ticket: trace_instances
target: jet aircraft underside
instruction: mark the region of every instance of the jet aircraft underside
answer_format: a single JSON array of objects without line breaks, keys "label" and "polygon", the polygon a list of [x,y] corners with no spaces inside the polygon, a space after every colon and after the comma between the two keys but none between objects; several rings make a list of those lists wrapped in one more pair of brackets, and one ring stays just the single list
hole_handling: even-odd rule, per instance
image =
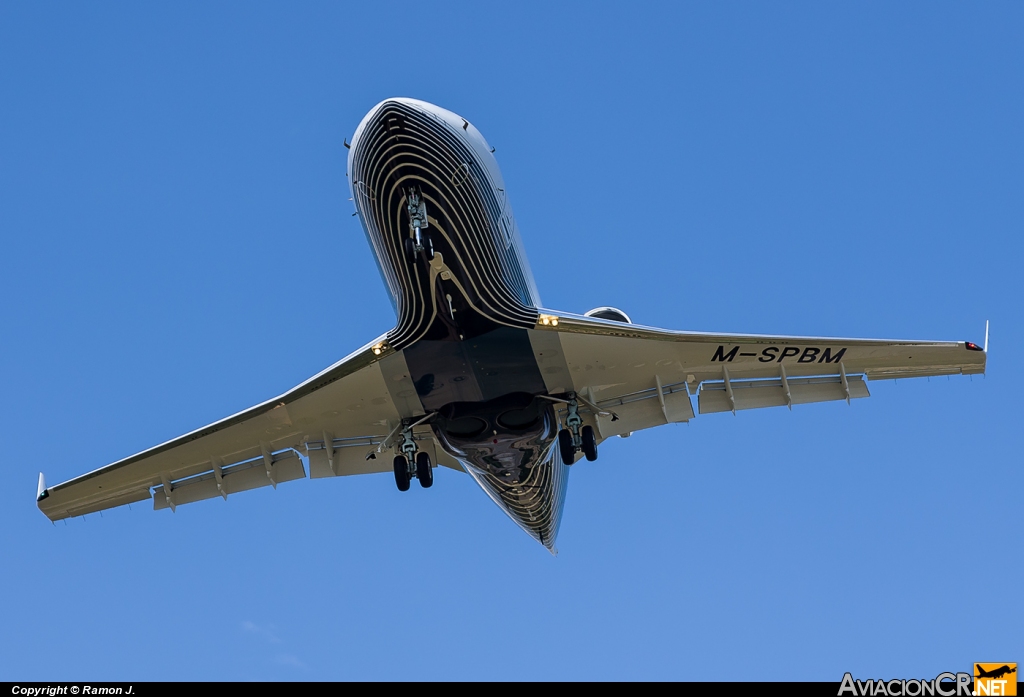
[{"label": "jet aircraft underside", "polygon": [[604,306],[584,315],[543,310],[493,151],[478,130],[463,117],[422,101],[396,98],[377,104],[360,123],[350,144],[348,169],[353,201],[398,317],[395,328],[283,395],[150,449],[49,488],[40,474],[37,505],[53,521],[147,499],[159,510],[307,477],[316,478],[390,472],[403,492],[415,479],[424,489],[433,485],[433,468],[440,465],[468,472],[513,521],[547,548],[554,550],[571,464],[596,459],[598,445],[609,437],[718,412],[869,397],[866,381],[882,378],[984,373],[988,344],[964,342],[772,336],[671,331],[635,325],[623,311]]}]

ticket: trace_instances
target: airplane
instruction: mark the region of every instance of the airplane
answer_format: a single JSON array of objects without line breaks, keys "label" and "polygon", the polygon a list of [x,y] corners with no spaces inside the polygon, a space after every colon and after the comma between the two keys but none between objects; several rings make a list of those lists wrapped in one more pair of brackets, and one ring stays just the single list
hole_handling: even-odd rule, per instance
[{"label": "airplane", "polygon": [[976,664],[976,669],[977,673],[976,678],[990,678],[997,679],[1002,677],[1005,675],[1016,672],[1015,664],[1012,668],[1008,665],[1002,665],[1001,667],[988,671],[981,668],[979,664]]},{"label": "airplane", "polygon": [[516,524],[553,552],[572,465],[580,460],[595,461],[602,441],[663,424],[684,422],[704,414],[869,397],[866,380],[985,373],[989,328],[984,343],[802,337],[673,331],[634,324],[620,308],[598,307],[582,315],[547,309],[541,303],[493,149],[473,123],[450,111],[416,99],[390,98],[376,105],[362,120],[348,144],[348,178],[356,211],[397,315],[396,327],[279,397],[50,488],[40,472],[36,505],[53,522],[151,498],[156,511],[307,477],[318,478],[390,472],[398,489],[407,492],[413,479],[428,489],[438,465],[467,473]]}]

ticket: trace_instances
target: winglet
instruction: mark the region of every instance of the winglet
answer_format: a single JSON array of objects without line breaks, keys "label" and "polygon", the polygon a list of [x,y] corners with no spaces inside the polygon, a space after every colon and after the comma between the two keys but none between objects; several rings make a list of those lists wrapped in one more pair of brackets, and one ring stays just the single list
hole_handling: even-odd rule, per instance
[{"label": "winglet", "polygon": [[46,487],[45,478],[42,472],[40,472],[39,476],[37,492],[37,502],[39,502],[46,498],[49,495]]},{"label": "winglet", "polygon": [[985,338],[984,342],[983,351],[987,353],[988,348],[989,332],[989,322],[990,321],[986,320],[986,325]]}]

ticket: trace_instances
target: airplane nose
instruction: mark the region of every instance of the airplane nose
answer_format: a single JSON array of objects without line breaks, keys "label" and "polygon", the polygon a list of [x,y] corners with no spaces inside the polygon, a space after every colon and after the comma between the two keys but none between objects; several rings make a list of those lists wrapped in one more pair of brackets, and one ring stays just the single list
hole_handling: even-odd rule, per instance
[{"label": "airplane nose", "polygon": [[352,141],[352,147],[356,146],[358,140],[362,139],[368,125],[380,120],[383,115],[393,119],[393,115],[399,114],[404,109],[412,108],[425,111],[420,105],[432,106],[418,100],[407,98],[389,98],[382,101],[369,110],[358,125]]},{"label": "airplane nose", "polygon": [[451,111],[425,101],[406,97],[392,97],[382,101],[376,105],[365,115],[355,131],[350,146],[349,162],[351,171],[352,154],[363,145],[371,125],[380,122],[385,129],[393,132],[401,130],[404,126],[405,120],[403,113],[407,115],[411,111],[428,116],[436,122],[447,123],[452,129],[468,128],[470,124],[467,120]]},{"label": "airplane nose", "polygon": [[423,101],[409,98],[388,98],[375,105],[360,122],[349,146],[348,171],[354,199],[362,181],[371,171],[376,171],[386,162],[391,162],[380,171],[392,171],[398,160],[410,159],[422,164],[427,169],[450,170],[454,161],[470,161],[466,141],[457,135],[466,121],[453,113]]},{"label": "airplane nose", "polygon": [[[406,115],[412,109],[423,111],[421,104],[427,104],[408,98],[389,98],[382,101],[369,110],[358,125],[349,145],[348,162],[348,171],[351,178],[353,174],[353,164],[358,162],[377,135],[389,136],[398,134],[406,127]],[[355,184],[350,180],[350,186]]]}]

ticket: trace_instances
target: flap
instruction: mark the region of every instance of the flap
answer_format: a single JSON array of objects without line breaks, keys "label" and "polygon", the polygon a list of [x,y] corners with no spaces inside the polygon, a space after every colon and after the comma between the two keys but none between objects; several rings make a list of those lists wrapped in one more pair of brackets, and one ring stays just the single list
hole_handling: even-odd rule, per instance
[{"label": "flap", "polygon": [[596,425],[600,437],[605,438],[615,435],[627,435],[635,431],[663,424],[685,422],[695,416],[685,382],[672,385],[661,385],[656,377],[654,387],[618,397],[594,402],[597,406],[612,413],[597,416]]},{"label": "flap", "polygon": [[760,380],[705,382],[701,386],[698,398],[699,410],[702,414],[768,407],[863,398],[870,396],[862,376],[847,376],[845,386],[841,377],[797,378],[788,379],[784,384],[783,380]]},{"label": "flap", "polygon": [[[389,449],[379,453],[379,446],[386,440],[384,435],[372,437],[356,438],[330,438],[330,448],[325,440],[307,442],[307,449],[311,478],[318,478],[389,472],[393,471],[393,454]],[[428,453],[434,466],[443,466],[460,471],[465,471],[459,462],[440,448],[431,430],[421,427],[414,430],[414,437],[420,450]]]},{"label": "flap", "polygon": [[231,494],[304,478],[305,472],[301,459],[295,451],[286,451],[273,456],[269,467],[263,457],[223,468],[219,481],[216,472],[211,472],[170,483],[169,495],[164,485],[155,488],[153,492],[154,510],[159,510],[201,500],[227,496]]}]

